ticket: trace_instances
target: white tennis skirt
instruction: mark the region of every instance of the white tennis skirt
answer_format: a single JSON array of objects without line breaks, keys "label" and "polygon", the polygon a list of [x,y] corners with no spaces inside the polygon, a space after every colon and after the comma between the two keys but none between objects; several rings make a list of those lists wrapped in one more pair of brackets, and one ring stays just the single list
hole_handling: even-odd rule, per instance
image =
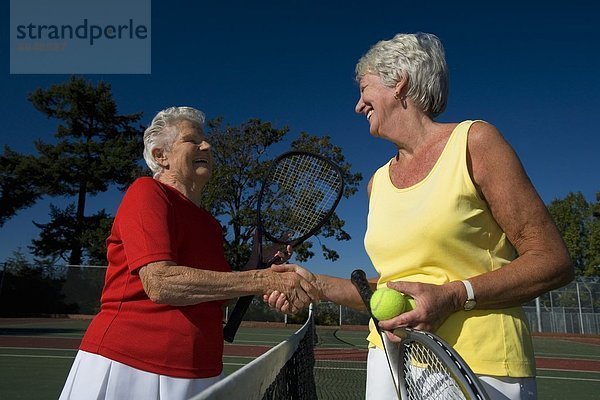
[{"label": "white tennis skirt", "polygon": [[80,350],[77,354],[61,394],[58,400],[120,400],[124,399],[137,400],[186,400],[194,396],[221,379],[223,374],[215,377],[200,379],[177,378],[146,372],[109,359],[99,355],[86,352]]}]

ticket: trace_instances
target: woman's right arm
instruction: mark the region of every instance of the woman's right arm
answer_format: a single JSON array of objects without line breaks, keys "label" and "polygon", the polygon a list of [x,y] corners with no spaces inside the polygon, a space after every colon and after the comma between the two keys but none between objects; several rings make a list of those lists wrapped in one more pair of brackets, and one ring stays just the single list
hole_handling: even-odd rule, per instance
[{"label": "woman's right arm", "polygon": [[190,305],[208,301],[221,300],[247,295],[269,294],[273,291],[285,293],[291,304],[292,313],[306,307],[309,303],[318,299],[317,289],[308,281],[294,272],[277,272],[272,269],[253,270],[240,272],[220,272],[180,266],[171,261],[161,261],[148,264],[140,269],[139,274],[144,289],[150,299],[157,303],[178,306]]},{"label": "woman's right arm", "polygon": [[[294,272],[303,277],[317,288],[319,300],[324,301],[329,301],[365,312],[366,308],[359,294],[357,289],[352,283],[350,279],[336,277],[325,275],[314,275],[304,268],[295,264],[286,264],[271,267],[273,270],[281,272]],[[274,290],[270,295],[265,295],[262,299],[271,306],[281,312],[290,313],[289,306],[290,305],[286,304],[287,298],[285,294]],[[369,281],[373,290],[376,288],[377,278],[372,278]]]},{"label": "woman's right arm", "polygon": [[[321,299],[325,301],[329,301],[355,309],[365,311],[366,308],[357,289],[349,279],[336,277],[325,275],[316,275],[316,283]],[[369,279],[369,281],[373,290],[375,290],[377,278]]]}]

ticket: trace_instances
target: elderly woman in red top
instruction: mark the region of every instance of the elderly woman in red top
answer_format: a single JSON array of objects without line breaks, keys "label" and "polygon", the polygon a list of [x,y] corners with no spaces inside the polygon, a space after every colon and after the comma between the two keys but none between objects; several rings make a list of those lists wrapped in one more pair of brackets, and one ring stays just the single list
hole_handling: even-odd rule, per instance
[{"label": "elderly woman in red top", "polygon": [[293,309],[300,309],[316,298],[316,290],[309,282],[293,272],[275,272],[270,269],[233,273],[225,258],[222,240],[222,231],[218,221],[199,205],[201,193],[211,174],[212,164],[211,148],[203,133],[204,115],[200,111],[187,107],[172,107],[158,113],[144,134],[144,158],[155,176],[139,178],[128,189],[117,212],[107,246],[108,267],[101,302],[101,310],[89,326],[59,399],[186,399],[220,379],[222,375],[223,338],[222,329],[222,307],[224,300],[244,295],[270,293],[275,290],[286,293]]}]

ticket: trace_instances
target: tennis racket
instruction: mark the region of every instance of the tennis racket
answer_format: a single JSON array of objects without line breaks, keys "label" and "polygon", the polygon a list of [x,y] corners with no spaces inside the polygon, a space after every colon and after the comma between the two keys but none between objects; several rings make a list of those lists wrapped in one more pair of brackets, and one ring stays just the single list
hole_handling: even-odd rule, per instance
[{"label": "tennis racket", "polygon": [[400,343],[392,342],[378,326],[378,321],[373,316],[370,309],[370,300],[372,292],[363,270],[354,270],[351,276],[351,280],[356,287],[373,320],[382,339],[386,356],[398,398],[402,400],[432,399],[433,398],[442,400],[451,399],[480,400],[489,399],[480,381],[466,363],[454,349],[443,340],[434,334],[406,328],[395,329],[393,333],[401,339]]},{"label": "tennis racket", "polygon": [[[274,160],[263,180],[257,200],[257,218],[254,251],[258,253],[251,258],[256,260],[255,269],[267,268],[278,260],[276,256],[264,263],[262,243],[264,238],[273,243],[295,247],[314,234],[327,222],[332,215],[343,194],[344,183],[341,169],[331,161],[319,155],[301,151],[292,151],[283,154]],[[254,296],[250,295],[239,298],[224,328],[224,339],[228,342],[232,342],[244,316]]]}]

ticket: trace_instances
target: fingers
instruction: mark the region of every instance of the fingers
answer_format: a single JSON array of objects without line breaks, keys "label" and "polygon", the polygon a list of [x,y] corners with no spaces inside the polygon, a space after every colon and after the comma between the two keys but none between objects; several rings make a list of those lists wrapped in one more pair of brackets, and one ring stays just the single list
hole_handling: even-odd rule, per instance
[{"label": "fingers", "polygon": [[[280,291],[285,297],[285,299],[289,304],[287,312],[295,313],[307,307],[311,303],[319,300],[319,293],[316,287],[311,283],[295,272],[286,272],[277,275],[282,279],[284,284]],[[272,293],[269,302],[270,305],[274,305],[277,309],[286,312],[285,302],[280,298],[276,300]],[[293,270],[296,268],[292,267],[290,268]]]},{"label": "fingers", "polygon": [[270,307],[275,308],[280,311],[284,305],[289,304],[285,295],[285,294],[282,293],[278,291],[273,291],[269,296],[265,295],[264,298],[266,298],[265,301]]},{"label": "fingers", "polygon": [[303,278],[308,281],[312,283],[316,282],[316,276],[308,270],[300,265],[294,264],[275,264],[271,266],[272,270],[276,272],[294,272],[298,274]]},{"label": "fingers", "polygon": [[411,282],[398,281],[396,282],[389,281],[388,283],[387,281],[387,287],[411,296],[416,293],[414,293],[418,284]]},{"label": "fingers", "polygon": [[270,268],[272,271],[277,272],[296,272],[294,264],[273,264]]},{"label": "fingers", "polygon": [[277,244],[273,244],[263,250],[263,257],[264,261],[270,260],[269,261],[275,264],[280,264],[285,262],[291,258],[292,252],[292,247],[288,244],[284,250],[281,245]]},{"label": "fingers", "polygon": [[392,332],[388,331],[385,331],[384,333],[391,342],[399,343],[401,342],[401,338],[397,336]]},{"label": "fingers", "polygon": [[410,327],[415,329],[435,332],[444,321],[454,312],[454,304],[452,300],[452,286],[456,282],[450,282],[443,285],[438,285],[414,282],[397,281],[399,282],[387,282],[388,287],[410,296],[413,303],[410,307],[411,310],[403,313],[398,316],[385,321],[380,321],[379,328],[390,331],[396,328]]},{"label": "fingers", "polygon": [[315,302],[319,301],[319,292],[318,290],[313,283],[305,279],[304,279],[300,281],[300,284],[305,293],[309,296],[310,300],[310,302]]},{"label": "fingers", "polygon": [[281,264],[286,262],[291,258],[292,252],[292,247],[288,244],[285,250],[280,250],[276,253],[276,257],[278,258],[277,264]]}]

